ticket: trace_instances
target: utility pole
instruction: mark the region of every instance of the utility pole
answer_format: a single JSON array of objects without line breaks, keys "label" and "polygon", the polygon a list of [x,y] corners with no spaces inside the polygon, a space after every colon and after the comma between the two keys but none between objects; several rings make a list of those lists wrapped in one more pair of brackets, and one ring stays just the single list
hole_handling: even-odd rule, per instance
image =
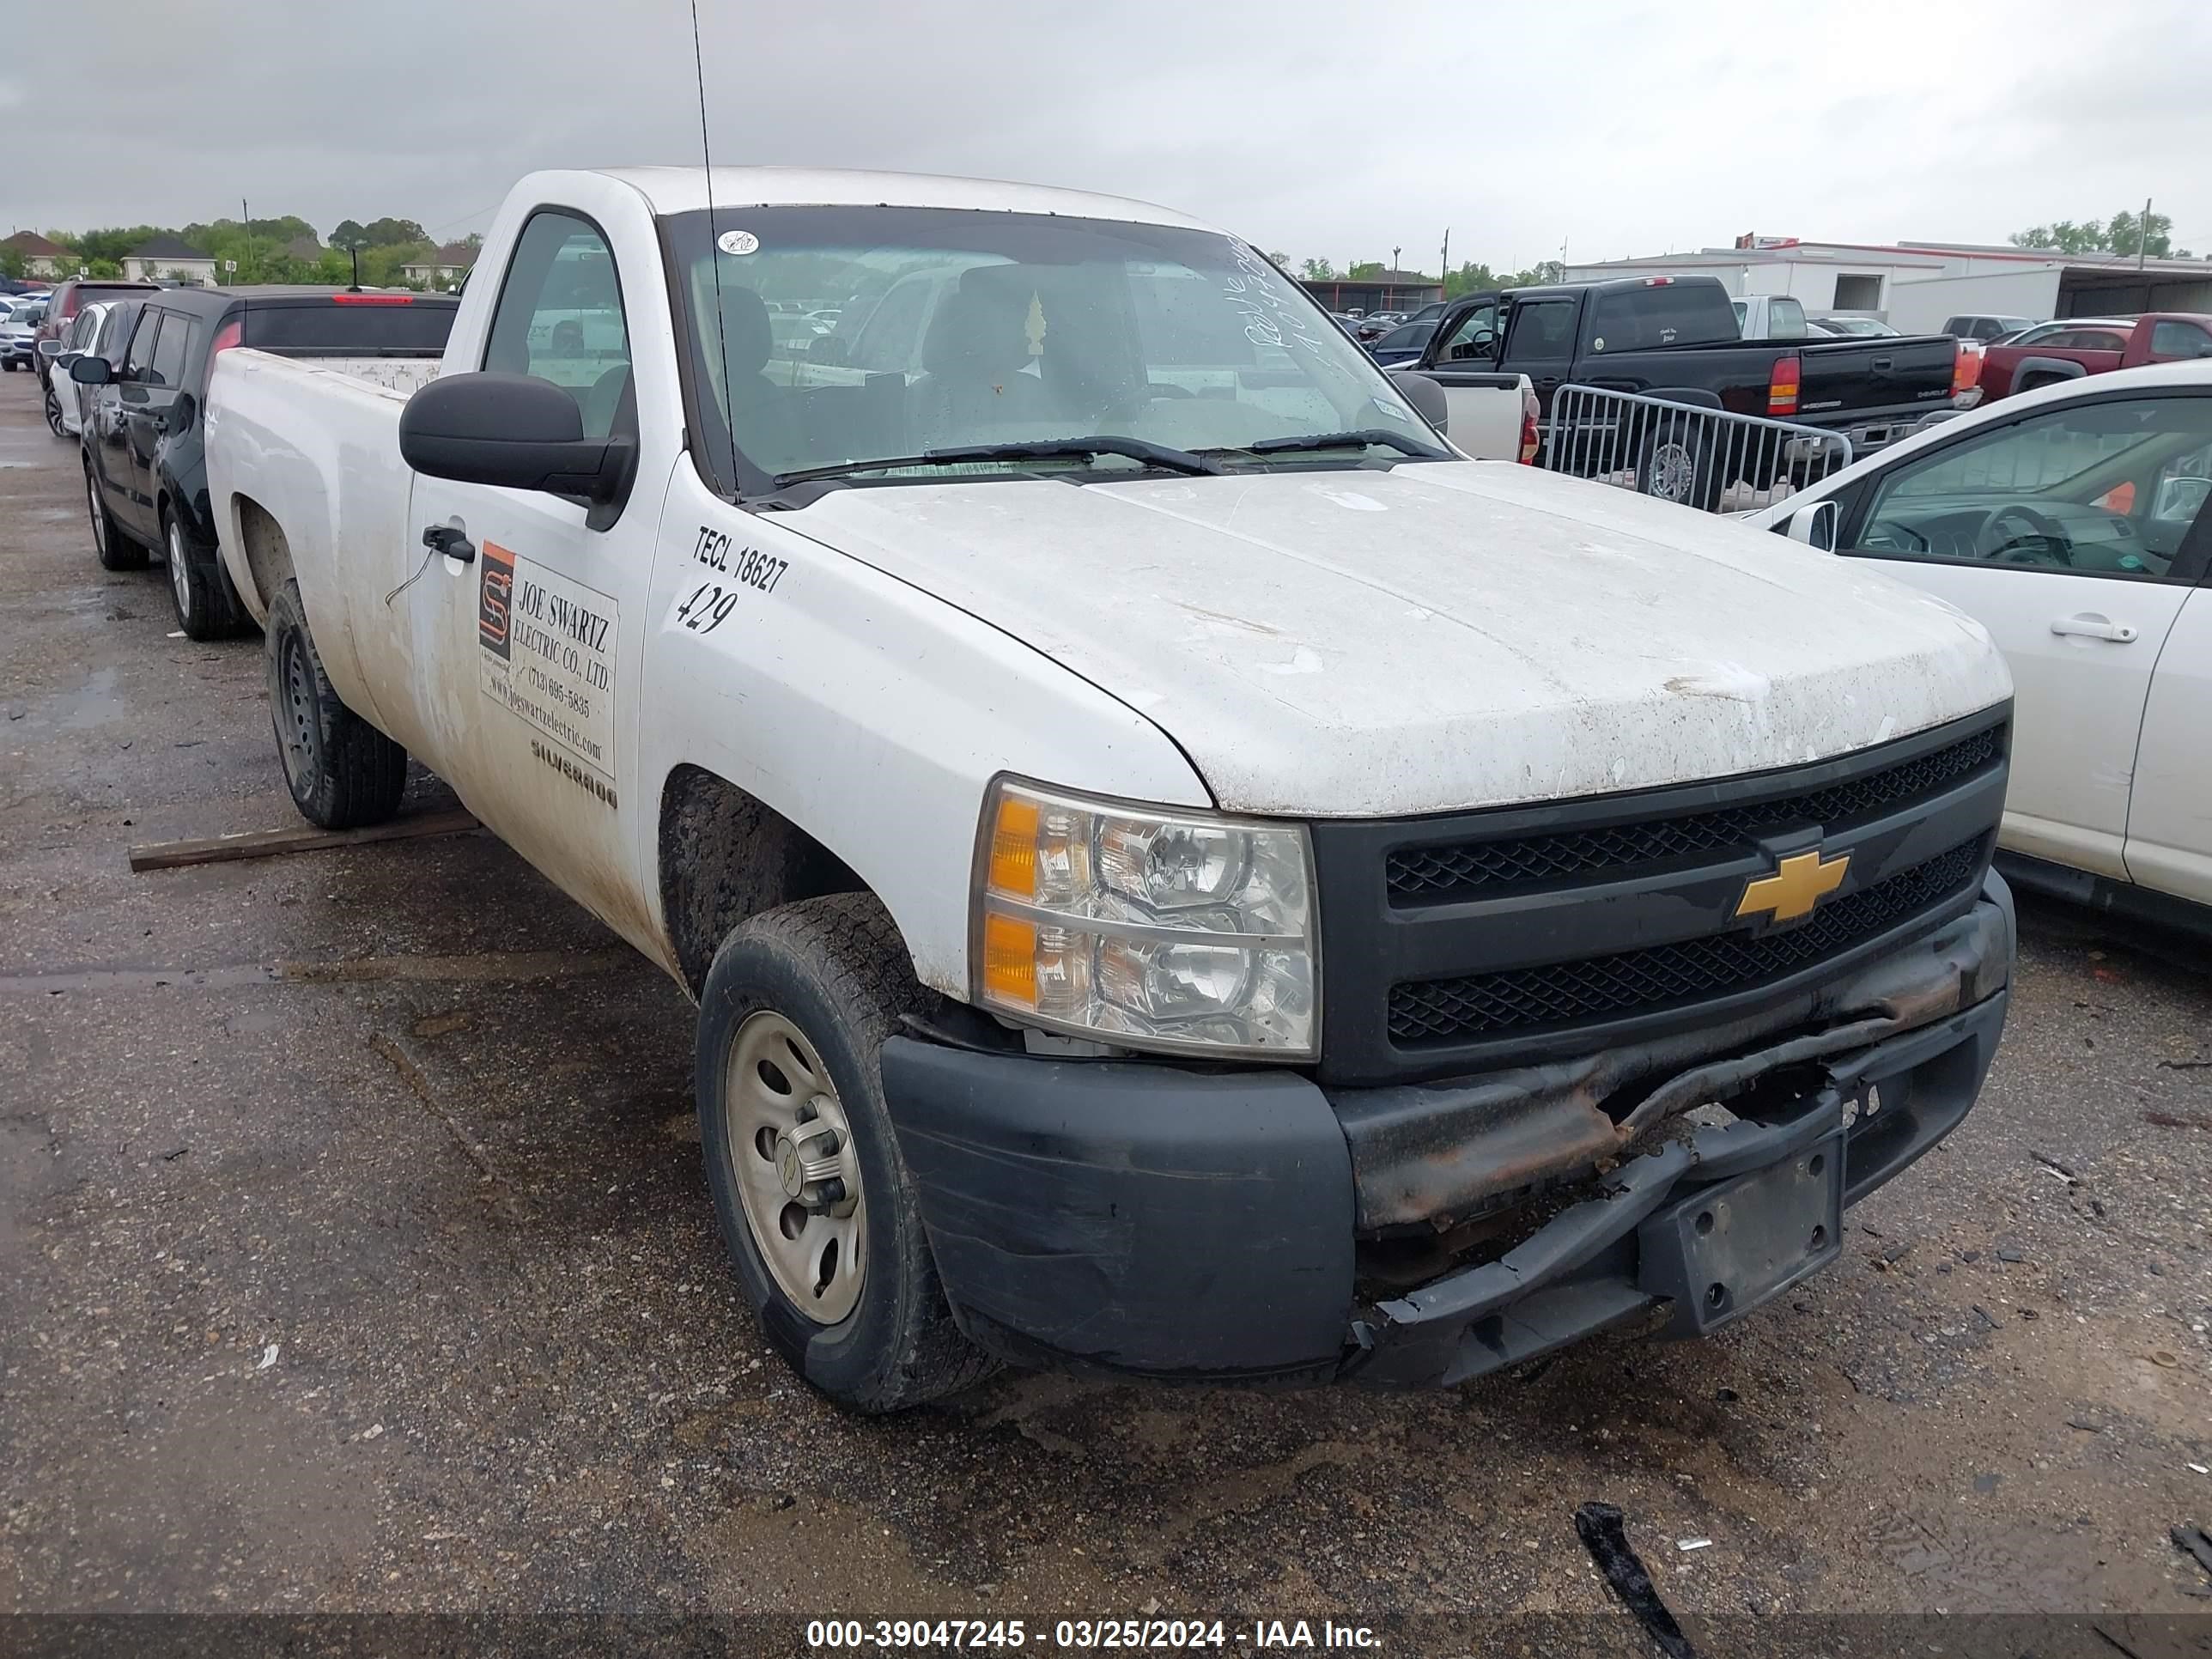
[{"label": "utility pole", "polygon": [[2151,198],[2147,198],[2138,230],[2138,272],[2144,270],[2147,253],[2148,224],[2152,205]]},{"label": "utility pole", "polygon": [[1448,226],[1444,232],[1440,258],[1440,276],[1439,280],[1440,294],[1448,283],[1450,269],[1449,260],[1449,247],[1450,230]]},{"label": "utility pole", "polygon": [[250,275],[252,252],[250,212],[246,199],[241,196],[241,222],[245,232],[246,246],[246,265]]}]

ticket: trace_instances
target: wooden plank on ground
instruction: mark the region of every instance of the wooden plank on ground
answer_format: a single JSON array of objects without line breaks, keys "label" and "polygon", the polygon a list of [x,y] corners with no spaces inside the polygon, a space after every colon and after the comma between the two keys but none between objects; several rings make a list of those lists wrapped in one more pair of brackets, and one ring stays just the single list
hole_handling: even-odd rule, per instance
[{"label": "wooden plank on ground", "polygon": [[465,833],[479,827],[477,819],[464,810],[419,814],[354,830],[322,830],[304,823],[279,829],[240,832],[220,836],[137,844],[129,849],[129,867],[136,872],[203,864],[260,858],[383,842]]}]

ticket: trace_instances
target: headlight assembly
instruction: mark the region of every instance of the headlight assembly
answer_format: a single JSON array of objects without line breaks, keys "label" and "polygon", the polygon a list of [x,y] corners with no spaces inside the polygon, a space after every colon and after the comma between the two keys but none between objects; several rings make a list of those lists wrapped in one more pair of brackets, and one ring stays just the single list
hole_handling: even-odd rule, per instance
[{"label": "headlight assembly", "polygon": [[1312,1058],[1318,1044],[1317,985],[1310,843],[1302,826],[1095,799],[1000,778],[987,797],[979,848],[973,980],[978,1006],[1042,1028],[1139,1048]]}]

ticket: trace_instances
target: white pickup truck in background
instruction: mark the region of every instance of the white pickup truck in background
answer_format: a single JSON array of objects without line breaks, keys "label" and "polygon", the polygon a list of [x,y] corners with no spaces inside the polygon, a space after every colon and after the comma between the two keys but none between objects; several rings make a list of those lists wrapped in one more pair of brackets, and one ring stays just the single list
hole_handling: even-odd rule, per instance
[{"label": "white pickup truck in background", "polygon": [[[295,800],[318,823],[363,823],[397,810],[411,751],[514,848],[699,1000],[696,1085],[708,1183],[738,1273],[769,1339],[814,1385],[855,1408],[890,1410],[964,1384],[1000,1358],[1164,1375],[1451,1382],[1645,1314],[1686,1334],[1725,1324],[1836,1257],[1844,1209],[1948,1133],[1972,1105],[2002,1024],[2013,943],[2008,900],[1987,868],[2007,776],[2009,681],[1977,625],[1858,565],[1595,484],[1452,453],[1422,413],[1435,384],[1387,375],[1249,244],[1175,213],[1115,198],[945,179],[767,170],[647,169],[532,174],[499,211],[435,381],[411,397],[246,349],[222,355],[208,397],[210,489],[236,587],[267,627],[273,724]],[[848,347],[772,318],[868,316]],[[878,356],[870,331],[910,299],[915,322]],[[1690,1131],[1680,1115],[1715,1101],[1736,1121]]]}]

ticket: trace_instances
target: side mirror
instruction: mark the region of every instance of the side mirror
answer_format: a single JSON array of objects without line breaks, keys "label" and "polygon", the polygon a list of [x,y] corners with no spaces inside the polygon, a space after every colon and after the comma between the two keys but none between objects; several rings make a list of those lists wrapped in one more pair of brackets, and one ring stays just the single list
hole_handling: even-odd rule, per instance
[{"label": "side mirror", "polygon": [[37,342],[35,349],[38,354],[52,359],[60,356],[64,349],[63,343],[59,339],[52,338]]},{"label": "side mirror", "polygon": [[71,380],[77,384],[96,386],[109,384],[116,379],[112,366],[106,358],[89,354],[78,356],[70,365],[69,370]]},{"label": "side mirror", "polygon": [[1395,369],[1387,371],[1389,377],[1401,395],[1440,434],[1449,431],[1449,398],[1443,385],[1427,375],[1410,370]]},{"label": "side mirror", "polygon": [[629,437],[588,438],[584,434],[581,408],[573,393],[539,377],[489,371],[444,375],[413,393],[401,415],[398,436],[402,458],[416,472],[452,480],[577,496],[601,504],[613,501],[627,489],[635,462],[636,444]]},{"label": "side mirror", "polygon": [[847,347],[845,340],[832,331],[819,336],[806,344],[805,353],[809,361],[831,366],[844,366],[847,362]]},{"label": "side mirror", "polygon": [[1798,509],[1787,521],[1785,533],[1789,538],[1822,550],[1835,550],[1839,514],[1836,502],[1832,499],[1824,499]]}]

